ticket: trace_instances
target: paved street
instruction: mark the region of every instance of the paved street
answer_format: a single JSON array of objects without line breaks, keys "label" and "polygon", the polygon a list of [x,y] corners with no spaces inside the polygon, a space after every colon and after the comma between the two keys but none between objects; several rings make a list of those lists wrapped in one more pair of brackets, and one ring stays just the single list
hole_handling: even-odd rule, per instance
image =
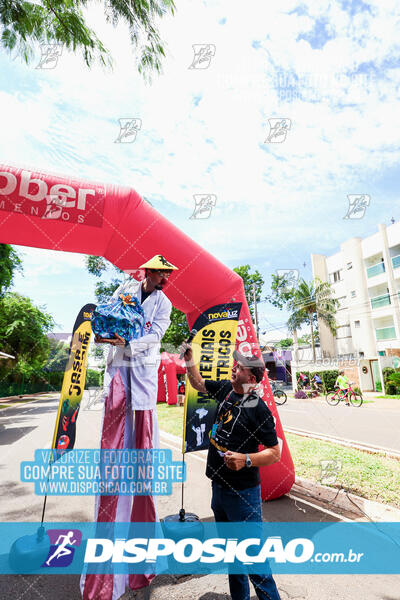
[{"label": "paved street", "polygon": [[[23,460],[32,460],[34,449],[50,447],[58,399],[40,399],[33,403],[5,409],[0,412],[0,443],[2,447],[0,458],[0,467],[2,474],[0,502],[0,520],[5,521],[31,521],[40,520],[43,499],[33,494],[33,486],[19,482],[19,463]],[[358,598],[365,600],[399,600],[400,576],[283,575],[276,578],[283,600],[351,600]],[[80,600],[79,576],[15,576],[0,576],[0,598],[39,600]],[[166,575],[157,577],[148,596],[153,600],[161,600],[167,597],[171,600],[228,600],[227,576],[221,575],[176,577]],[[265,521],[318,521],[327,523],[340,520],[341,516],[333,511],[329,512],[311,501],[307,503],[298,498],[285,497],[263,505],[263,515]],[[186,457],[188,478],[185,487],[185,510],[198,514],[201,519],[211,519],[210,498],[210,483],[204,476],[205,462],[204,453],[193,453]],[[93,517],[93,497],[48,497],[46,521],[91,521]],[[98,448],[101,414],[99,410],[84,410],[85,398],[78,422],[76,448]],[[161,518],[178,512],[180,507],[181,487],[175,484],[173,495],[158,498],[158,511]],[[172,448],[174,461],[180,459],[179,445],[172,437],[162,435],[162,447]],[[286,414],[291,414],[293,402],[289,399]],[[126,593],[124,600],[136,598],[133,593]],[[338,415],[344,410],[327,407]],[[307,410],[296,405],[301,414]],[[349,415],[358,409],[348,409]],[[145,599],[141,593],[136,597]]]},{"label": "paved street", "polygon": [[289,397],[286,404],[277,407],[283,426],[341,438],[348,440],[400,451],[400,400],[388,399],[377,399],[373,402],[364,404],[360,407],[346,407],[343,401],[336,406],[330,406],[325,402],[325,397],[303,400]]}]

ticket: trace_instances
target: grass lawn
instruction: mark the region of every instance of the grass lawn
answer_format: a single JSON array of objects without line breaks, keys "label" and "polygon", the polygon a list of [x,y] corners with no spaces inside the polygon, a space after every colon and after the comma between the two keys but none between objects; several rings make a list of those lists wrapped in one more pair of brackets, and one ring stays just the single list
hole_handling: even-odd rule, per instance
[{"label": "grass lawn", "polygon": [[380,454],[372,454],[336,445],[332,443],[308,438],[292,434],[286,433],[286,437],[294,463],[297,476],[316,481],[320,481],[321,475],[320,460],[341,461],[342,467],[337,476],[336,484],[330,487],[337,487],[341,485],[349,491],[364,498],[390,504],[400,508],[400,461]]},{"label": "grass lawn", "polygon": [[[321,471],[320,460],[341,461],[342,467],[337,476],[337,481],[332,487],[337,487],[341,485],[350,492],[365,498],[389,504],[400,508],[400,461],[380,454],[372,454],[336,445],[332,443],[308,438],[293,434],[286,433],[286,437],[291,453],[295,467],[296,475],[315,481],[321,481]],[[183,407],[170,406],[165,403],[157,404],[157,410],[160,428],[167,432],[181,437],[184,411]]]},{"label": "grass lawn", "polygon": [[400,399],[400,395],[385,395],[381,396],[376,397],[378,398],[389,399]]},{"label": "grass lawn", "polygon": [[177,436],[182,437],[184,408],[180,406],[174,405],[169,405],[166,403],[157,403],[157,411],[160,429],[166,432]]}]

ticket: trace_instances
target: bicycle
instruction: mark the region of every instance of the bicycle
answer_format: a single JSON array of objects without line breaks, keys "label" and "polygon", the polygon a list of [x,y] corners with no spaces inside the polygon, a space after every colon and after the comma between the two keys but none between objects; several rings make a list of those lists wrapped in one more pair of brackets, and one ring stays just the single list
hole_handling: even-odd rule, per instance
[{"label": "bicycle", "polygon": [[271,390],[274,396],[275,404],[279,405],[283,405],[287,400],[287,394],[282,390],[278,388],[276,382],[270,380]]},{"label": "bicycle", "polygon": [[326,394],[326,400],[329,405],[333,406],[337,405],[341,401],[348,400],[353,406],[358,407],[362,406],[363,401],[363,397],[361,392],[357,392],[351,387],[353,383],[349,383],[349,387],[346,392],[345,392],[339,388]]}]

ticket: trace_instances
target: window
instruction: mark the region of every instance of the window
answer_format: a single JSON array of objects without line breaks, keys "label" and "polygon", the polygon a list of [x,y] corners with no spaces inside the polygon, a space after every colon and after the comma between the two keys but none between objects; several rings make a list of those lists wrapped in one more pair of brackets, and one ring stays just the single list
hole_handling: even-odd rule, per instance
[{"label": "window", "polygon": [[347,337],[351,337],[351,334],[350,325],[343,325],[337,327],[337,332],[336,336],[338,340],[339,339]]},{"label": "window", "polygon": [[353,269],[352,268],[352,262],[348,262],[347,265],[347,270]]},{"label": "window", "polygon": [[356,297],[356,291],[354,290],[352,291],[351,292],[351,297],[354,298]]},{"label": "window", "polygon": [[341,275],[341,270],[339,270],[334,272],[329,275],[331,284],[332,283],[336,283],[342,280]]},{"label": "window", "polygon": [[360,321],[358,320],[357,319],[354,323],[355,328],[360,328]]}]

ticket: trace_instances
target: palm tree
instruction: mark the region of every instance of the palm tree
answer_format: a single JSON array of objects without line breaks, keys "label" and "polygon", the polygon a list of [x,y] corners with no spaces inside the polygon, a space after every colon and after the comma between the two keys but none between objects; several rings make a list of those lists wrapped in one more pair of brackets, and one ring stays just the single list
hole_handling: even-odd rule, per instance
[{"label": "palm tree", "polygon": [[310,324],[311,341],[313,354],[313,361],[316,361],[314,330],[314,320],[321,319],[329,328],[334,336],[336,333],[336,323],[335,316],[339,303],[337,299],[332,296],[332,289],[330,283],[316,279],[308,283],[302,278],[298,283],[294,292],[293,297],[287,305],[291,314],[287,324],[290,332],[294,333],[302,324]]}]

